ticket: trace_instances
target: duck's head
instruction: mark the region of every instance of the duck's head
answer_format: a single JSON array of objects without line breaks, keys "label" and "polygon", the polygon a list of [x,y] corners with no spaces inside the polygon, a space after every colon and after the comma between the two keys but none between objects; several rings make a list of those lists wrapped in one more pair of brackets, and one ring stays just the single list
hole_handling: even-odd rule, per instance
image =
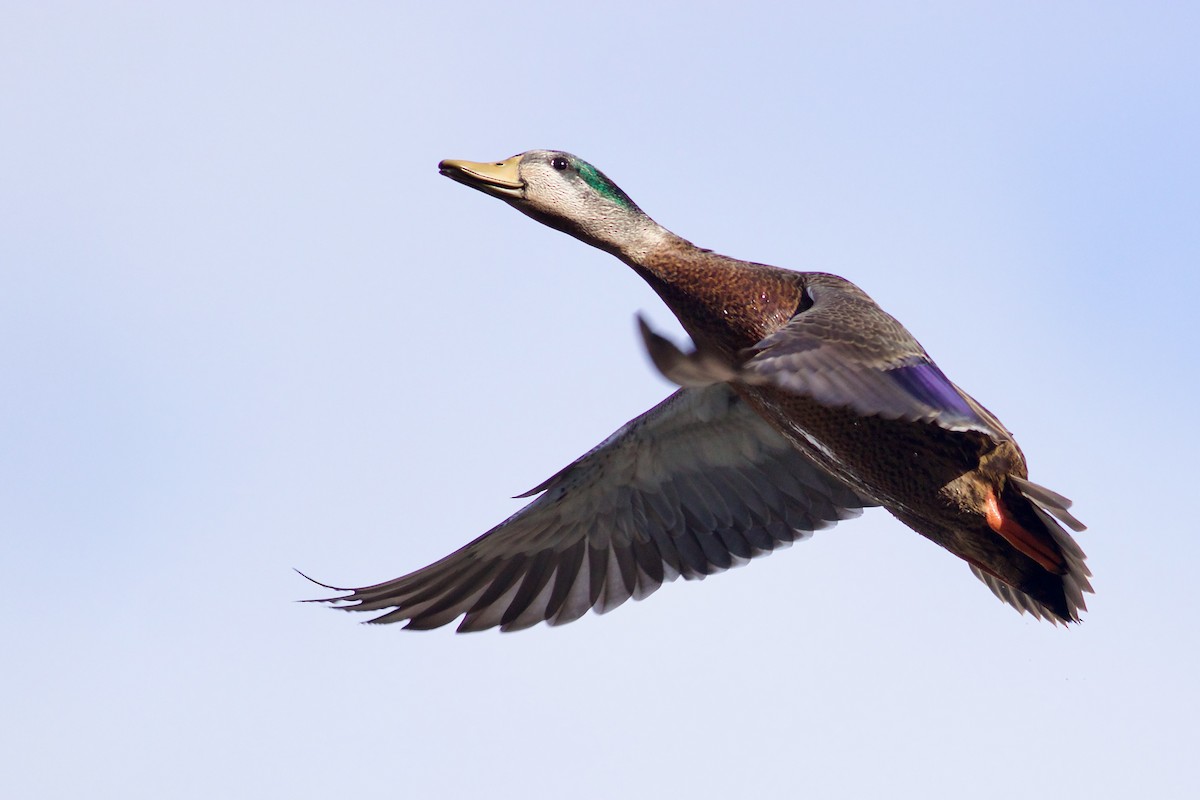
[{"label": "duck's head", "polygon": [[637,251],[666,232],[642,212],[632,200],[604,174],[584,160],[563,151],[532,150],[498,162],[474,162],[447,159],[439,163],[439,172],[451,179],[503,200],[518,210],[545,224],[617,255],[635,256]]}]

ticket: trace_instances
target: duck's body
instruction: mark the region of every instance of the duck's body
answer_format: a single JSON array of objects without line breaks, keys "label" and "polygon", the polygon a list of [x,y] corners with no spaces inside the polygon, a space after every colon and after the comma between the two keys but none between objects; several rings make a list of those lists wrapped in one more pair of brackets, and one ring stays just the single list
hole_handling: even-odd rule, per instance
[{"label": "duck's body", "polygon": [[591,607],[606,610],[629,596],[642,597],[675,574],[699,578],[872,505],[881,505],[913,529],[965,560],[998,596],[1019,609],[1055,621],[1078,621],[1089,586],[1083,554],[1055,518],[1081,531],[1064,498],[1027,481],[1026,460],[1010,434],[993,415],[947,380],[910,333],[853,284],[835,275],[796,272],[713,254],[659,227],[601,173],[570,154],[535,150],[500,163],[442,162],[442,173],[508,202],[526,214],[620,257],[645,279],[677,316],[697,348],[687,355],[642,325],[647,347],[662,373],[685,388],[532,492],[546,492],[523,511],[456,553],[422,571],[342,597],[355,610],[395,608],[377,621],[408,620],[411,627],[434,627],[466,613],[461,630],[570,621]]},{"label": "duck's body", "polygon": [[[1070,538],[1055,524],[1040,521],[1029,498],[1007,487],[1010,477],[1028,479],[1025,457],[1011,435],[992,414],[959,389],[957,393],[977,419],[970,429],[956,430],[927,422],[863,413],[850,406],[822,403],[805,394],[770,385],[733,381],[733,388],[747,403],[809,458],[915,530],[969,562],[990,586],[1007,585],[1031,596],[1060,619],[1077,620],[1087,576],[1081,551],[1058,540]],[[822,273],[803,273],[718,255],[673,236],[636,260],[622,256],[650,284],[678,318],[701,352],[732,364],[770,336],[781,332],[815,293],[828,292],[862,304],[821,326],[824,339],[848,339],[877,367],[924,351],[900,324],[880,310],[861,289],[840,277]],[[1078,574],[1071,578],[1068,561],[1073,561]],[[1017,546],[1004,537],[1011,531]]]}]

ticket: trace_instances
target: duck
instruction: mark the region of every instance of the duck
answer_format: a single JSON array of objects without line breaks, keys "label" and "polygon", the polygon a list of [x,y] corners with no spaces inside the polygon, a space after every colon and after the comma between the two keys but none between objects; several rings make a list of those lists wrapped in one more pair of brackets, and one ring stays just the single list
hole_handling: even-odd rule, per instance
[{"label": "duck", "polygon": [[320,584],[343,594],[318,600],[349,611],[383,612],[369,621],[426,631],[459,620],[458,632],[564,624],[647,596],[676,578],[699,579],[763,556],[874,507],[882,507],[912,530],[961,559],[994,594],[1017,611],[1056,624],[1079,623],[1091,585],[1084,553],[1066,529],[1085,531],[1065,497],[1030,480],[1025,456],[999,419],[946,376],[907,329],[852,282],[832,274],[795,271],[720,255],[691,243],[656,223],[599,169],[567,151],[531,150],[497,162],[442,160],[439,174],[504,202],[529,217],[617,257],[644,279],[678,319],[692,345],[681,347],[637,319],[643,343],[654,367],[678,388],[661,403],[627,423],[590,451],[521,496],[532,502],[492,529],[441,560],[395,579],[355,589]]}]

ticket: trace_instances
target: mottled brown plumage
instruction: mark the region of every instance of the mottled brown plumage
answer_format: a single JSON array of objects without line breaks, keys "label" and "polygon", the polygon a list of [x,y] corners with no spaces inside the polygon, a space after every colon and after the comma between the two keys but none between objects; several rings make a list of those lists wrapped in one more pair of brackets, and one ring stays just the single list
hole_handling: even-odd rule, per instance
[{"label": "mottled brown plumage", "polygon": [[966,561],[995,594],[1018,609],[1055,622],[1077,621],[1090,587],[1083,553],[1058,522],[1082,531],[1065,498],[1028,481],[1024,455],[998,419],[947,379],[907,330],[854,285],[837,276],[793,271],[724,257],[697,247],[657,225],[596,168],[565,152],[532,151],[495,164],[443,161],[442,174],[501,199],[539,221],[616,255],[643,277],[677,316],[697,348],[686,353],[642,324],[644,340],[656,367],[683,388],[530,493],[541,496],[504,523],[442,561],[401,578],[332,599],[349,610],[387,610],[377,622],[408,621],[408,627],[433,628],[463,616],[459,630],[517,629],[544,621],[557,624],[646,595],[680,574],[691,579],[727,568],[877,504],[907,525]]}]

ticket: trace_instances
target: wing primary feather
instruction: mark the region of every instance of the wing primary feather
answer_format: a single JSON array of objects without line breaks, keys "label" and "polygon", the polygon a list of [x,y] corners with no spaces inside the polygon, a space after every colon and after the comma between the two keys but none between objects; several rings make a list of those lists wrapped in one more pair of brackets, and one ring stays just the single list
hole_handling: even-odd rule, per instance
[{"label": "wing primary feather", "polygon": [[588,567],[589,607],[595,607],[601,596],[605,583],[606,573],[609,561],[606,549],[589,544],[588,551]]},{"label": "wing primary feather", "polygon": [[548,619],[549,625],[559,625],[569,623],[582,617],[593,605],[590,596],[590,578],[592,569],[589,563],[592,557],[592,549],[584,542],[580,542],[585,545],[581,551],[581,559],[580,564],[576,571],[576,575],[567,588],[566,594],[556,612]]},{"label": "wing primary feather", "polygon": [[479,631],[499,624],[498,614],[494,611],[498,605],[507,608],[507,603],[501,602],[509,593],[515,593],[518,579],[522,574],[529,559],[525,555],[517,554],[504,561],[497,575],[475,603],[471,606],[458,629],[460,632]]},{"label": "wing primary feather", "polygon": [[587,545],[586,540],[580,539],[559,555],[558,564],[554,577],[552,591],[547,603],[546,615],[548,619],[554,618],[560,611],[575,581],[577,580]]},{"label": "wing primary feather", "polygon": [[501,618],[501,627],[506,629],[519,617],[523,614],[553,575],[556,555],[553,551],[544,550],[531,557],[520,586]]},{"label": "wing primary feather", "polygon": [[632,596],[632,591],[627,585],[622,574],[623,568],[618,557],[619,547],[610,547],[607,552],[608,564],[601,594],[594,605],[595,610],[600,614],[604,614],[620,606]]},{"label": "wing primary feather", "polygon": [[731,554],[739,565],[752,558],[753,552],[749,543],[739,529],[731,528],[725,528],[717,531],[724,550]]},{"label": "wing primary feather", "polygon": [[635,601],[643,599],[656,590],[664,583],[665,573],[663,564],[664,560],[654,539],[649,538],[635,537],[631,544],[631,549],[640,572],[638,583],[638,590],[634,597]]},{"label": "wing primary feather", "polygon": [[685,579],[699,579],[704,577],[712,571],[691,525],[684,528],[676,532],[673,538],[676,550],[679,554],[682,568],[680,571]]}]

